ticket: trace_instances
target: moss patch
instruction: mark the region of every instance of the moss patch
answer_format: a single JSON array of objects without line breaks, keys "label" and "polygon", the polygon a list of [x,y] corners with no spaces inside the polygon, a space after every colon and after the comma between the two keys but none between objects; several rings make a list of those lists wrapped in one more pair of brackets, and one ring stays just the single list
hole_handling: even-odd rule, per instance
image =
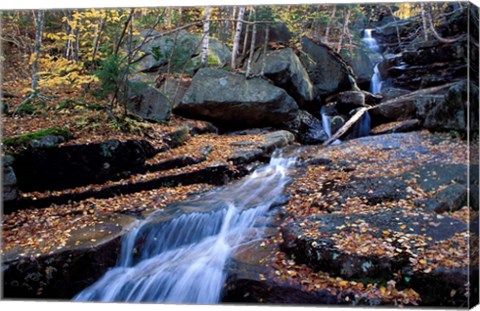
[{"label": "moss patch", "polygon": [[72,135],[69,130],[61,128],[47,128],[49,129],[42,130],[35,132],[25,134],[11,137],[4,139],[3,144],[4,148],[10,151],[14,151],[20,149],[26,149],[32,140],[40,139],[44,137],[52,135],[53,136],[62,136],[68,139],[72,137]]}]

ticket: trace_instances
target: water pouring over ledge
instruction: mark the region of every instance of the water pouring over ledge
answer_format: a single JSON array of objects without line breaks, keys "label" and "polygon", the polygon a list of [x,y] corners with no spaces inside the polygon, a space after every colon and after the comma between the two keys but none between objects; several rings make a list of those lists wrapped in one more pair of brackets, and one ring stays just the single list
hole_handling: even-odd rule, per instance
[{"label": "water pouring over ledge", "polygon": [[121,255],[117,266],[111,269],[98,281],[74,297],[74,301],[183,303],[211,304],[220,302],[223,287],[227,274],[225,268],[235,248],[251,240],[261,238],[263,227],[256,221],[259,216],[268,216],[269,210],[282,196],[285,187],[290,180],[288,173],[295,163],[295,157],[282,157],[276,152],[268,165],[258,169],[249,176],[237,182],[171,209],[154,213],[139,226],[128,234],[123,241]]},{"label": "water pouring over ledge", "polygon": [[[383,81],[378,67],[380,63],[376,63],[373,70],[374,71],[373,75],[371,79],[370,90],[371,93],[376,94],[380,93],[382,88]],[[362,40],[363,40],[368,48],[374,52],[380,54],[380,49],[378,43],[375,38],[372,37],[372,33],[373,29],[365,29],[364,32],[364,36]]]}]

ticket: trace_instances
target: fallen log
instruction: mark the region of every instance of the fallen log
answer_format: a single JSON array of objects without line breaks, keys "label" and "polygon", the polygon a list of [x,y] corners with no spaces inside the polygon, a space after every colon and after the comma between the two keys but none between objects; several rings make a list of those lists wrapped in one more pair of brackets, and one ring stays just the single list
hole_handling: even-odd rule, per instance
[{"label": "fallen log", "polygon": [[358,110],[340,129],[330,138],[322,144],[325,146],[329,145],[331,143],[336,140],[344,134],[369,110],[370,109],[374,107],[363,107]]}]

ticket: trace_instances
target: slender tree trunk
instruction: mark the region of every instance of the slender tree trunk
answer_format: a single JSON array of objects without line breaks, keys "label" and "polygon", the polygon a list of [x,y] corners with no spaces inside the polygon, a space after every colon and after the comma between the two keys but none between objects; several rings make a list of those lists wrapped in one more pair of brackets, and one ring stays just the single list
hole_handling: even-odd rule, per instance
[{"label": "slender tree trunk", "polygon": [[330,26],[335,16],[336,12],[336,5],[334,5],[333,8],[332,14],[330,16],[328,20],[327,25],[325,32],[325,42],[327,42],[328,44],[330,31]]},{"label": "slender tree trunk", "polygon": [[125,21],[123,29],[119,39],[117,42],[116,47],[115,45],[114,55],[118,55],[119,50],[124,37],[126,32],[128,28],[128,26],[133,16],[135,9],[132,8],[126,21]]},{"label": "slender tree trunk", "polygon": [[174,55],[176,49],[178,36],[178,32],[176,32],[175,35],[174,42],[173,40],[173,45],[171,49],[168,61],[167,70],[167,74],[170,74],[172,66],[173,55]]},{"label": "slender tree trunk", "polygon": [[202,46],[201,63],[201,67],[206,67],[208,64],[208,58],[209,38],[209,31],[210,22],[209,24],[210,14],[210,6],[206,6],[205,9],[205,20],[203,26],[203,41]]},{"label": "slender tree trunk", "polygon": [[64,10],[64,15],[66,19],[65,23],[67,40],[65,46],[65,58],[69,60],[73,59],[72,58],[72,53],[73,47],[72,40],[70,36],[72,32],[72,28],[70,25],[71,19],[72,21],[71,15],[71,11],[69,10]]},{"label": "slender tree trunk", "polygon": [[107,18],[107,15],[105,11],[105,14],[101,22],[96,34],[93,49],[92,54],[92,58],[91,60],[93,68],[95,68],[95,58],[98,51],[99,46],[101,38],[102,32],[105,26]]},{"label": "slender tree trunk", "polygon": [[392,16],[393,17],[396,29],[398,44],[401,45],[401,40],[400,33],[398,25],[398,22],[394,15],[394,13],[390,5],[386,4],[388,5],[386,5],[389,10],[389,11]]},{"label": "slender tree trunk", "polygon": [[[250,77],[251,69],[251,64],[255,50],[256,32],[256,24],[253,24],[252,29],[252,35],[250,47],[249,56],[247,64],[246,77],[248,78]],[[252,18],[255,23],[256,20],[256,12],[254,7],[252,7],[251,14],[252,14]]]},{"label": "slender tree trunk", "polygon": [[[121,34],[118,41],[117,42],[114,51],[114,55],[118,55],[120,47],[122,43],[129,26],[130,22],[132,19],[135,9],[132,8],[128,17],[124,24],[124,26]],[[117,86],[110,103],[110,109],[113,116],[113,111],[115,104],[118,100],[118,96],[123,86],[122,85],[126,74],[125,72],[124,76],[119,78],[120,83],[117,82]]]},{"label": "slender tree trunk", "polygon": [[264,76],[264,73],[266,65],[266,61],[267,53],[269,38],[269,24],[266,24],[265,27],[265,33],[264,50],[263,52],[264,56],[262,64],[261,75],[262,76]]},{"label": "slender tree trunk", "polygon": [[344,37],[347,33],[348,28],[348,24],[350,16],[350,12],[351,12],[349,8],[345,8],[343,12],[344,16],[343,27],[340,37],[336,52],[338,53],[341,51],[343,43]]},{"label": "slender tree trunk", "polygon": [[[231,25],[229,20],[226,20],[222,30],[222,42],[225,42],[227,39],[230,31]],[[232,7],[225,7],[223,16],[225,19],[229,19],[231,16],[232,11]]]},{"label": "slender tree trunk", "polygon": [[250,29],[250,25],[249,23],[246,27],[244,39],[242,51],[241,55],[244,56],[246,54],[248,42]]},{"label": "slender tree trunk", "polygon": [[80,32],[78,27],[77,26],[74,30],[75,37],[73,58],[78,62],[80,58]]},{"label": "slender tree trunk", "polygon": [[[247,53],[248,35],[250,31],[250,25],[249,23],[245,29],[245,35],[243,39],[243,45],[242,52],[242,56],[245,56],[246,52]],[[248,18],[251,22],[253,16],[250,11]]]},{"label": "slender tree trunk", "polygon": [[428,18],[429,26],[430,30],[434,36],[437,40],[443,43],[453,43],[457,41],[462,36],[455,38],[443,38],[436,30],[433,24],[433,19],[430,13],[430,12],[427,11],[426,14],[427,20]]},{"label": "slender tree trunk", "polygon": [[183,8],[181,7],[180,6],[178,10],[179,10],[178,14],[179,12],[179,16],[176,22],[176,27],[179,27],[183,22]]},{"label": "slender tree trunk", "polygon": [[42,31],[44,20],[44,11],[40,10],[37,12],[36,21],[36,31],[34,45],[34,60],[32,64],[32,81],[31,88],[33,89],[34,93],[36,93],[38,88],[38,80],[39,60],[42,37]]},{"label": "slender tree trunk", "polygon": [[422,22],[422,27],[424,36],[424,40],[427,41],[428,41],[428,34],[427,23],[424,4],[423,2],[420,2],[420,6]]},{"label": "slender tree trunk", "polygon": [[236,60],[239,47],[240,35],[241,35],[242,27],[243,23],[242,22],[245,9],[246,8],[242,5],[239,9],[238,16],[238,20],[236,24],[236,28],[234,34],[233,40],[233,44],[231,60],[231,67],[232,69],[236,69]]}]

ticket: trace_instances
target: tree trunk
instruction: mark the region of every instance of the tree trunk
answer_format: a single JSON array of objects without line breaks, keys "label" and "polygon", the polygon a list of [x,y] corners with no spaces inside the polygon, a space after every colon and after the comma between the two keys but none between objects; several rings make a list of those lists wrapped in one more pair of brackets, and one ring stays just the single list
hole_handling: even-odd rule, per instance
[{"label": "tree trunk", "polygon": [[117,42],[116,47],[115,45],[114,55],[118,55],[119,50],[124,37],[126,32],[128,28],[128,26],[133,16],[135,9],[132,8],[126,21],[125,21],[123,29],[119,39]]},{"label": "tree trunk", "polygon": [[179,16],[176,22],[176,27],[178,27],[183,24],[183,16],[182,18],[183,10],[181,6],[180,8],[179,6],[178,11]]},{"label": "tree trunk", "polygon": [[264,74],[266,63],[267,50],[268,46],[269,36],[269,24],[266,24],[265,27],[265,34],[264,49],[263,54],[264,52],[264,57],[263,59],[261,72],[261,76],[264,76]]},{"label": "tree trunk", "polygon": [[[248,78],[250,77],[251,69],[251,64],[255,50],[256,32],[256,24],[253,24],[252,29],[252,35],[250,47],[249,56],[247,64],[246,77]],[[254,23],[256,20],[256,11],[254,7],[253,6],[251,11],[252,17]]]},{"label": "tree trunk", "polygon": [[65,23],[67,40],[65,46],[65,58],[69,60],[71,60],[72,59],[73,47],[72,41],[70,36],[72,32],[72,28],[69,23],[71,22],[71,11],[69,10],[64,10],[64,15],[66,19]]},{"label": "tree trunk", "polygon": [[348,24],[350,16],[350,12],[351,12],[349,8],[344,8],[343,14],[344,14],[343,28],[341,33],[338,45],[336,52],[338,53],[341,51],[343,43],[344,37],[347,33],[348,28]]},{"label": "tree trunk", "polygon": [[224,42],[226,42],[230,32],[231,28],[230,18],[234,17],[234,15],[232,15],[233,9],[233,7],[225,7],[224,9],[224,13],[222,16],[226,19],[227,19],[223,25],[221,41]]},{"label": "tree trunk", "polygon": [[246,8],[242,5],[239,9],[238,16],[238,20],[236,24],[236,27],[233,40],[233,44],[231,60],[231,67],[233,70],[236,69],[236,63],[237,53],[239,48],[240,34],[241,36],[242,27],[243,23],[242,22],[245,9]]},{"label": "tree trunk", "polygon": [[78,27],[77,26],[74,30],[75,38],[74,51],[73,56],[74,60],[78,62],[80,58],[80,32]]},{"label": "tree trunk", "polygon": [[393,17],[396,29],[398,43],[400,47],[401,44],[401,40],[400,33],[398,25],[398,22],[394,15],[394,13],[390,5],[386,5],[389,10],[389,11],[392,16]]},{"label": "tree trunk", "polygon": [[209,24],[210,14],[210,6],[206,6],[205,9],[205,20],[203,26],[203,41],[202,45],[201,62],[201,67],[206,67],[208,64],[208,58],[209,38],[209,30],[210,22]]},{"label": "tree trunk", "polygon": [[330,33],[330,26],[335,16],[336,12],[336,4],[335,6],[334,4],[333,9],[331,16],[329,18],[325,32],[325,42],[329,43],[328,42],[328,38]]},{"label": "tree trunk", "polygon": [[95,40],[92,53],[92,58],[91,60],[93,68],[95,68],[95,58],[98,51],[99,46],[101,38],[102,32],[105,26],[107,18],[107,15],[105,11],[105,14],[98,29],[97,28],[97,33],[95,37]]},{"label": "tree trunk", "polygon": [[42,36],[42,31],[44,20],[44,13],[41,9],[37,12],[36,21],[36,31],[34,45],[34,60],[32,64],[32,81],[31,88],[33,89],[34,93],[36,93],[38,88],[38,78],[39,62],[39,58],[41,46]]},{"label": "tree trunk", "polygon": [[439,41],[443,43],[453,43],[459,40],[462,36],[460,36],[456,38],[443,38],[436,30],[433,24],[433,19],[430,13],[431,12],[426,12],[427,17],[429,24],[430,31],[431,31],[435,38]]},{"label": "tree trunk", "polygon": [[364,107],[358,110],[340,129],[330,138],[322,144],[324,145],[328,145],[337,139],[342,135],[347,132],[349,128],[350,128],[366,113],[368,109]]},{"label": "tree trunk", "polygon": [[246,54],[248,42],[249,36],[250,26],[249,23],[246,27],[245,35],[244,38],[243,47],[241,55],[244,56]]},{"label": "tree trunk", "polygon": [[420,6],[422,22],[422,27],[424,36],[424,40],[427,41],[428,41],[428,33],[426,17],[424,3],[422,2],[421,1]]}]

